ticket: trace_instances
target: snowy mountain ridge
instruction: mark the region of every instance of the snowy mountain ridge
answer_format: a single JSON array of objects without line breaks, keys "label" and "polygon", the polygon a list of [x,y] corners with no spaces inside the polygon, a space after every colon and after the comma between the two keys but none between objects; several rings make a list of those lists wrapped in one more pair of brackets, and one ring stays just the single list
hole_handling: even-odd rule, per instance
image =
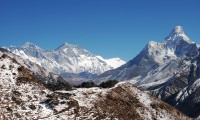
[{"label": "snowy mountain ridge", "polygon": [[[54,50],[44,50],[30,42],[28,42],[26,43],[20,47],[16,47],[12,46],[13,47],[7,47],[6,49],[17,55],[21,56],[22,58],[27,59],[43,67],[49,71],[59,75],[63,75],[63,77],[64,77],[68,76],[65,74],[70,74],[70,73],[74,74],[78,74],[85,73],[92,74],[89,76],[98,75],[108,70],[110,70],[117,66],[117,67],[122,64],[124,63],[124,61],[117,59],[111,59],[114,64],[110,64],[103,59],[100,59],[88,51],[76,45],[68,44],[70,43],[65,43]],[[82,76],[77,75],[77,79],[81,79]]]},{"label": "snowy mountain ridge", "polygon": [[126,63],[126,62],[122,60],[119,58],[115,58],[105,59],[100,56],[96,56],[96,57],[105,62],[109,65],[113,67],[114,68],[120,67],[122,65]]}]

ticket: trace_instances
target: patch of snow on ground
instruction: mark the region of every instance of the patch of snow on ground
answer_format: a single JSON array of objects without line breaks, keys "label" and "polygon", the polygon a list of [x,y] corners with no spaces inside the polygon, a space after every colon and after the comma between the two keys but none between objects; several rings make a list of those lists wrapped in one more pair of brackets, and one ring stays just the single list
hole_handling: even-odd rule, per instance
[{"label": "patch of snow on ground", "polygon": [[138,93],[138,96],[137,96],[140,102],[142,103],[147,107],[149,107],[152,102],[149,96],[150,95],[148,95],[145,93]]},{"label": "patch of snow on ground", "polygon": [[19,65],[14,63],[9,59],[11,58],[4,58],[6,59],[1,59],[0,62],[0,68],[1,66],[0,73],[0,77],[1,81],[0,79],[0,84],[7,86],[13,85],[15,84],[15,80],[18,74],[18,70],[17,70],[19,66]]},{"label": "patch of snow on ground", "polygon": [[99,99],[98,96],[99,95],[103,95],[109,90],[107,89],[103,89],[95,87],[93,88],[77,88],[76,90],[70,91],[61,91],[65,93],[65,92],[75,95],[71,97],[76,100],[77,102],[78,100],[79,106],[82,106],[91,108],[92,107],[94,102]]}]

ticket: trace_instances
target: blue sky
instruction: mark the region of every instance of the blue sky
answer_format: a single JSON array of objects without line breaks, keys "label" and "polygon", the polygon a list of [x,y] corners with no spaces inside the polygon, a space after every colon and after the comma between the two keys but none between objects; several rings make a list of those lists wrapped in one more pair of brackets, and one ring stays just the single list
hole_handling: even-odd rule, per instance
[{"label": "blue sky", "polygon": [[159,41],[163,40],[176,25],[182,25],[187,35],[195,42],[200,43],[200,1],[198,0],[0,0],[0,46],[11,46],[9,45],[19,46],[28,41],[33,43],[45,49],[54,49],[65,42],[78,45],[97,55],[100,55],[106,58],[119,57],[127,61],[136,56],[150,40]]}]

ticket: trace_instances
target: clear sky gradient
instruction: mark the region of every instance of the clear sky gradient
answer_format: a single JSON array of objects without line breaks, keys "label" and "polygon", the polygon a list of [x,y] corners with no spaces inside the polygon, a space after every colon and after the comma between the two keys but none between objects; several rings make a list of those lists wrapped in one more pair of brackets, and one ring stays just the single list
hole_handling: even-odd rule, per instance
[{"label": "clear sky gradient", "polygon": [[119,57],[127,61],[136,56],[144,47],[149,41],[162,41],[169,33],[174,26],[181,25],[184,29],[186,34],[195,42],[200,43],[200,0],[0,0],[0,46],[19,46],[28,41],[33,43],[44,49],[54,49],[56,48],[65,42],[78,45],[97,55],[100,55],[105,58]]}]

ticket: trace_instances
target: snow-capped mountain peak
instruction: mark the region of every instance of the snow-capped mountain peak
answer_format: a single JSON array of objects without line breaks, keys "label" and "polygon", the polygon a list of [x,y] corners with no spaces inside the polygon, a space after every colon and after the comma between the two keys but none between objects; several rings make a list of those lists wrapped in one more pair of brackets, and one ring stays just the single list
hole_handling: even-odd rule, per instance
[{"label": "snow-capped mountain peak", "polygon": [[77,45],[70,44],[66,42],[65,43],[58,47],[56,50],[63,50],[67,48],[79,48],[79,46]]},{"label": "snow-capped mountain peak", "polygon": [[[163,72],[166,68],[166,74],[167,77],[172,76],[178,71],[178,67],[174,67],[179,63],[180,60],[187,58],[193,58],[197,56],[198,50],[196,43],[192,42],[184,33],[184,29],[180,26],[176,26],[178,27],[173,28],[169,35],[168,36],[164,41],[160,42],[158,42],[150,41],[142,51],[134,58],[126,64],[117,69],[111,71],[105,72],[105,74],[100,75],[98,79],[97,78],[97,83],[103,79],[116,80],[132,80],[138,84],[136,85],[141,85],[143,84],[150,83],[156,79],[158,80],[158,79],[163,81],[165,80],[169,80],[164,77]],[[167,72],[172,69],[173,67],[174,74],[168,73]],[[157,73],[158,71],[161,73],[156,74],[158,75],[152,73]],[[175,62],[173,61],[177,61],[177,63]]]},{"label": "snow-capped mountain peak", "polygon": [[66,42],[60,46],[56,49],[54,51],[60,52],[64,54],[67,54],[70,58],[70,56],[74,56],[75,55],[77,57],[81,55],[90,56],[94,56],[92,53],[84,49],[77,45],[70,44]]},{"label": "snow-capped mountain peak", "polygon": [[182,26],[177,26],[171,30],[173,31],[171,32],[178,34],[184,34],[184,28],[183,30]]},{"label": "snow-capped mountain peak", "polygon": [[[190,40],[185,33],[183,28],[181,26],[177,26],[173,28],[169,34],[164,40],[165,41],[160,42],[150,41],[145,48],[145,53],[148,53],[148,55],[156,57],[156,58],[161,56],[165,54],[169,54],[166,56],[177,55],[181,55],[185,54],[188,50],[191,51],[191,46],[197,46],[196,43]],[[196,48],[195,49],[196,51]]]},{"label": "snow-capped mountain peak", "polygon": [[172,29],[170,33],[165,39],[164,43],[169,44],[167,45],[173,44],[177,44],[181,41],[183,41],[189,43],[189,44],[193,43],[195,42],[193,42],[189,39],[185,33],[183,28],[180,26],[176,26],[176,27]]},{"label": "snow-capped mountain peak", "polygon": [[183,27],[179,26],[177,26],[173,28],[168,36],[181,35],[185,34]]},{"label": "snow-capped mountain peak", "polygon": [[43,50],[41,48],[37,46],[30,42],[27,42],[25,43],[20,47],[25,48],[38,49]]}]

